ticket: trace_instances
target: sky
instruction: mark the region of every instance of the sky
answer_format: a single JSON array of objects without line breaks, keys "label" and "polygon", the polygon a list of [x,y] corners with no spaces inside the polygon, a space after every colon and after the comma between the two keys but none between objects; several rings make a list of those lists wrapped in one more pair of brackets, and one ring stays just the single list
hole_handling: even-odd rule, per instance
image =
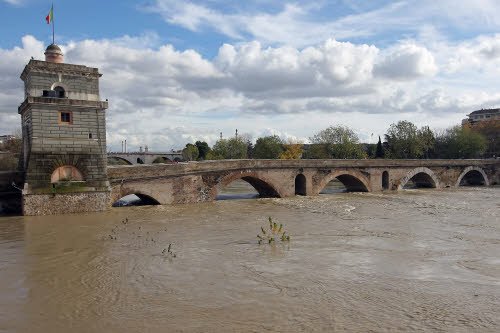
[{"label": "sky", "polygon": [[[121,150],[121,141],[127,139],[129,152],[146,145],[157,151],[176,149],[199,140],[214,144],[221,134],[226,138],[238,133],[254,140],[261,136],[278,135],[284,140],[308,142],[309,138],[326,127],[341,125],[351,127],[363,142],[375,143],[386,131],[391,123],[407,120],[439,131],[457,124],[471,112],[478,109],[500,107],[500,0],[409,0],[393,1],[379,0],[283,1],[261,0],[235,1],[209,0],[141,0],[99,1],[55,0],[54,4],[55,38],[65,55],[65,62],[98,67],[101,73],[101,100],[108,99],[107,122],[107,150]],[[0,0],[0,134],[14,133],[21,126],[17,108],[23,99],[23,87],[19,75],[31,57],[44,60],[43,50],[51,43],[52,30],[44,21],[52,2],[39,0]]]}]

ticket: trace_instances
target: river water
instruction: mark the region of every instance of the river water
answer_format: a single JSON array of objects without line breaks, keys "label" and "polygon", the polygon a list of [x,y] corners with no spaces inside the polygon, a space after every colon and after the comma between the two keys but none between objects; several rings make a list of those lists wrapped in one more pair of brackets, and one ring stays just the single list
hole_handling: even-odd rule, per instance
[{"label": "river water", "polygon": [[[193,205],[122,207],[103,213],[49,217],[0,217],[0,332],[321,332],[344,331],[360,332],[407,331],[500,332],[500,187],[439,190],[409,190],[399,193],[349,193],[280,199],[227,200]],[[256,236],[269,217],[284,225],[291,239],[288,243],[258,245]]]}]

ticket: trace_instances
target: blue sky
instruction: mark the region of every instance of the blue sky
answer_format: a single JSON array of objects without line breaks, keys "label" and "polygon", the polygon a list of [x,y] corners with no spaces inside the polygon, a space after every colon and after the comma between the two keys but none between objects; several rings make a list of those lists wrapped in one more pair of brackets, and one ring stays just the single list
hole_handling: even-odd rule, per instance
[{"label": "blue sky", "polygon": [[[204,1],[157,0],[85,1],[55,1],[56,42],[63,48],[67,62],[99,67],[102,74],[101,97],[110,99],[108,114],[108,144],[115,151],[126,137],[133,147],[147,144],[155,149],[181,148],[187,142],[201,139],[213,144],[221,131],[226,135],[232,135],[236,129],[254,139],[263,135],[276,134],[285,139],[305,141],[318,131],[330,125],[349,125],[365,142],[384,134],[390,123],[405,119],[437,129],[455,125],[468,113],[479,108],[500,107],[500,94],[497,89],[500,64],[500,0],[457,1],[439,0],[363,1],[359,0],[311,1],[273,1],[255,0],[240,2],[216,0]],[[52,2],[36,0],[0,0],[0,19],[2,23],[0,34],[0,113],[4,121],[0,125],[0,132],[12,131],[19,123],[16,107],[22,102],[22,85],[18,77],[30,56],[43,60],[43,49],[51,42],[51,29],[44,21]]]}]

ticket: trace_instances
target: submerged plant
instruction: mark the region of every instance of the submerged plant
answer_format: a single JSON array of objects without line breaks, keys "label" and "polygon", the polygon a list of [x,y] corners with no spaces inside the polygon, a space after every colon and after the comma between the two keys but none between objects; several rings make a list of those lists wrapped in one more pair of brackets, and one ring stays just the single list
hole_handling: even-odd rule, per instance
[{"label": "submerged plant", "polygon": [[279,225],[275,222],[273,222],[272,217],[269,217],[269,229],[267,230],[261,226],[261,234],[257,234],[258,242],[259,244],[266,243],[270,244],[277,241],[286,242],[290,241],[290,236],[286,235],[286,231],[284,229],[283,224],[280,223]]},{"label": "submerged plant", "polygon": [[163,249],[162,254],[173,258],[176,258],[176,254],[171,251],[172,244],[169,244],[168,248],[167,249]]}]

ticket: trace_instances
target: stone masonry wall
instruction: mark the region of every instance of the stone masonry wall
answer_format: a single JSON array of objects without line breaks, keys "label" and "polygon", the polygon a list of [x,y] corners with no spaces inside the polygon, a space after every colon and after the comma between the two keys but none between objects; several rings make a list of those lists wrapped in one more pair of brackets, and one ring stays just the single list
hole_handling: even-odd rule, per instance
[{"label": "stone masonry wall", "polygon": [[53,195],[49,194],[25,195],[23,197],[23,215],[56,215],[87,212],[104,211],[109,208],[109,192],[85,192],[83,193],[77,193],[59,194]]}]

